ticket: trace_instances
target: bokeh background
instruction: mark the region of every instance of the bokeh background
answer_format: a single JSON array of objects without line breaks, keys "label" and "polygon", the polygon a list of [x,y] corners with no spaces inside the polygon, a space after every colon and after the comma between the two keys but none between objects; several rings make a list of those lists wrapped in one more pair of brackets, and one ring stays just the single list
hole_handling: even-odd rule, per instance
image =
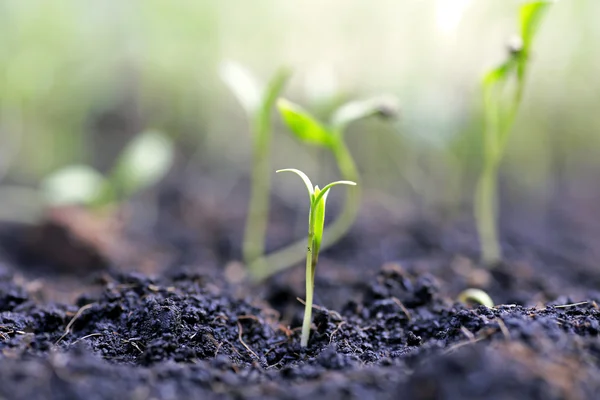
[{"label": "bokeh background", "polygon": [[[353,124],[347,136],[363,177],[368,206],[407,214],[443,211],[444,215],[468,214],[480,157],[480,139],[482,131],[480,82],[484,72],[505,58],[508,42],[517,29],[518,1],[498,0],[315,0],[293,1],[267,0],[131,0],[83,1],[5,0],[0,3],[0,188],[35,187],[51,172],[64,165],[84,163],[106,172],[127,142],[144,130],[157,129],[172,137],[177,149],[177,170],[181,184],[197,188],[196,196],[228,197],[233,187],[248,177],[251,160],[251,140],[245,113],[218,76],[220,63],[230,59],[247,67],[264,83],[279,66],[290,66],[295,73],[284,95],[324,118],[343,101],[385,93],[397,96],[403,117],[395,123],[371,120]],[[530,218],[544,219],[557,198],[565,206],[598,208],[600,140],[600,79],[599,23],[600,2],[593,0],[561,1],[552,6],[538,34],[525,95],[502,169],[503,208],[515,207]],[[297,167],[324,182],[337,176],[335,166],[325,152],[301,145],[285,130],[274,112],[273,168]],[[291,205],[305,201],[292,179],[274,179],[273,192]]]}]

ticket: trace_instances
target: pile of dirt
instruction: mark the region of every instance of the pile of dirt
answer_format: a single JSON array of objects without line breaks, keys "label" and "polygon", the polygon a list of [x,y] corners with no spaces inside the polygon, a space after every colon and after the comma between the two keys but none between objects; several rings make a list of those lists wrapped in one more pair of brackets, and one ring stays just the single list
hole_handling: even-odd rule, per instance
[{"label": "pile of dirt", "polygon": [[271,398],[275,399],[396,398],[433,399],[509,399],[526,398],[553,399],[593,399],[600,388],[600,311],[593,297],[584,302],[532,308],[514,305],[467,308],[442,294],[443,283],[428,274],[387,265],[337,312],[319,306],[314,312],[314,325],[308,349],[299,347],[299,329],[302,305],[298,303],[291,319],[284,319],[272,306],[250,296],[238,297],[226,282],[207,275],[181,273],[170,278],[152,279],[140,274],[115,275],[103,283],[100,295],[86,294],[70,305],[42,301],[6,272],[0,280],[0,397],[14,399],[102,399]]}]

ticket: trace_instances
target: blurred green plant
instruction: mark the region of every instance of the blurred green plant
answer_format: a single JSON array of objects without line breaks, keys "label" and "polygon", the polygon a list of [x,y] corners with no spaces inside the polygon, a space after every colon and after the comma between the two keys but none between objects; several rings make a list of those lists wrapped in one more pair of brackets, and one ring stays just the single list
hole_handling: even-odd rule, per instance
[{"label": "blurred green plant", "polygon": [[520,36],[511,43],[508,59],[485,74],[482,82],[484,103],[484,115],[485,123],[483,135],[483,165],[475,193],[475,215],[480,243],[483,263],[489,266],[497,264],[502,258],[501,249],[498,237],[497,218],[497,182],[499,166],[502,160],[514,121],[522,100],[528,66],[530,58],[533,39],[538,30],[542,18],[551,1],[534,1],[522,5],[519,10]]},{"label": "blurred green plant", "polygon": [[[340,107],[334,112],[328,125],[323,124],[301,107],[285,99],[280,99],[277,104],[278,108],[287,127],[301,142],[327,149],[333,154],[343,179],[348,181],[359,182],[359,174],[353,158],[344,140],[344,133],[348,125],[355,121],[376,115],[388,118],[395,117],[398,113],[398,107],[394,99],[386,97],[376,97],[365,100],[348,102]],[[302,257],[305,241],[302,240],[258,259],[250,265],[255,279],[263,279],[300,261]],[[326,230],[321,248],[325,249],[340,240],[347,232],[355,221],[357,215],[361,197],[361,190],[352,190],[346,197],[344,207],[340,215]]]},{"label": "blurred green plant", "polygon": [[92,210],[107,211],[113,210],[112,206],[117,206],[137,192],[154,185],[163,178],[172,166],[174,158],[174,148],[170,139],[157,131],[146,131],[136,136],[123,150],[109,174],[104,175],[88,165],[76,164],[61,168],[43,178],[38,187],[30,187],[15,185],[0,185],[0,202],[3,206],[0,210],[0,220],[28,224],[38,223],[47,208],[76,205],[81,205]]},{"label": "blurred green plant", "polygon": [[465,304],[472,303],[476,303],[485,306],[489,308],[494,308],[494,303],[490,296],[484,291],[480,289],[473,288],[469,288],[461,292],[458,296],[458,301]]},{"label": "blurred green plant", "polygon": [[221,78],[228,86],[244,109],[250,122],[253,144],[253,159],[251,179],[251,191],[246,222],[243,246],[243,258],[250,269],[250,273],[254,275],[263,274],[260,270],[261,265],[254,262],[265,252],[265,239],[267,227],[269,205],[271,164],[270,159],[272,136],[272,130],[271,113],[276,100],[279,96],[290,76],[290,71],[284,67],[278,70],[265,88],[260,88],[256,80],[245,68],[235,62],[227,62],[221,65],[220,72]]},{"label": "blurred green plant", "polygon": [[154,185],[163,178],[172,166],[174,158],[174,149],[171,140],[159,132],[150,130],[137,135],[123,150],[109,174],[105,176],[88,165],[70,165],[56,171],[45,178],[41,184],[41,191],[46,203],[51,206],[61,206],[75,204],[79,204],[94,208],[103,208],[110,205],[121,202],[141,190]]},{"label": "blurred green plant", "polygon": [[300,176],[306,185],[309,195],[310,205],[306,257],[306,289],[305,310],[302,328],[301,343],[301,347],[306,347],[308,343],[312,318],[312,313],[314,286],[314,279],[319,253],[322,243],[323,237],[326,199],[330,189],[334,186],[342,184],[346,185],[355,186],[357,183],[350,181],[337,181],[329,184],[321,189],[317,186],[313,186],[309,178],[302,171],[295,169],[283,169],[275,172],[293,172]]}]

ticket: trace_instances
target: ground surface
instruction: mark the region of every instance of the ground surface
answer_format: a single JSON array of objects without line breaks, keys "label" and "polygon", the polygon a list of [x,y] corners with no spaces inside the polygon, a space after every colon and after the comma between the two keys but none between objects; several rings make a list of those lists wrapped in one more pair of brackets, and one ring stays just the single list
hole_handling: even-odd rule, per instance
[{"label": "ground surface", "polygon": [[[158,216],[160,250],[139,247],[137,256],[128,255],[131,265],[118,270],[102,257],[108,243],[72,247],[68,254],[59,240],[65,233],[55,226],[39,228],[0,226],[4,255],[0,264],[0,399],[190,399],[195,398],[310,399],[596,399],[600,388],[600,294],[594,291],[600,279],[588,252],[589,244],[565,240],[565,231],[556,230],[556,236],[540,238],[539,232],[505,227],[509,260],[491,272],[476,266],[476,249],[469,228],[449,227],[433,221],[396,225],[370,218],[375,227],[363,225],[324,256],[317,275],[317,306],[309,348],[300,349],[298,328],[302,319],[303,270],[291,270],[260,285],[234,284],[224,271],[236,257],[235,239],[221,225],[204,221],[209,240],[198,244],[197,230],[188,232],[182,217],[174,213]],[[454,301],[458,292],[468,287],[484,287],[500,305],[494,308],[464,306]],[[143,272],[122,272],[132,268]]]}]

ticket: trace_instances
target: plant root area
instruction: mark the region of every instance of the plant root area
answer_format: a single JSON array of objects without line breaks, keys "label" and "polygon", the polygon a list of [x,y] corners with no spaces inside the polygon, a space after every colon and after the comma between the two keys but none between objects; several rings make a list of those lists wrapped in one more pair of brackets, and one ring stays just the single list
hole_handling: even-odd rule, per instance
[{"label": "plant root area", "polygon": [[[576,261],[560,237],[555,238],[562,246],[544,246],[523,236],[505,244],[510,260],[490,270],[476,265],[474,238],[461,231],[423,222],[394,226],[389,222],[382,228],[356,230],[324,255],[317,271],[316,301],[309,347],[299,347],[303,305],[303,270],[296,267],[257,285],[234,277],[241,266],[231,262],[225,267],[195,268],[189,259],[162,257],[141,246],[148,259],[137,271],[92,266],[78,277],[63,270],[49,278],[40,272],[40,262],[10,256],[0,263],[0,399],[371,399],[574,399],[597,399],[600,392],[600,296],[596,290],[600,273],[586,263],[580,246]],[[22,228],[4,227],[0,239],[14,254],[27,255],[40,233],[24,235]],[[456,302],[457,294],[470,286],[485,289],[499,305],[492,308]],[[98,243],[77,247],[73,263],[102,263]],[[168,239],[163,229],[159,240],[171,240],[171,254],[180,254],[185,234]],[[51,247],[59,246],[60,228],[53,226]],[[221,256],[226,259],[231,249],[221,246]],[[148,260],[165,266],[161,273]],[[367,248],[356,249],[359,243],[368,243]],[[68,260],[61,258],[57,264],[65,266]]]}]

